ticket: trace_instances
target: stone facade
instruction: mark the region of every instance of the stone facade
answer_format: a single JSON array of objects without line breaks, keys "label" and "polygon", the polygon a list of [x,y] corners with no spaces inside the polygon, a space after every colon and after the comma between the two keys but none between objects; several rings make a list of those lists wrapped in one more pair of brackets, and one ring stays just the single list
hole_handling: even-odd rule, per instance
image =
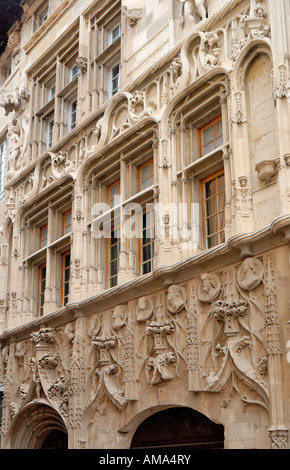
[{"label": "stone facade", "polygon": [[[40,449],[52,428],[68,436],[69,449],[127,449],[145,419],[167,409],[185,407],[198,412],[223,427],[225,449],[289,449],[290,404],[288,396],[290,335],[288,286],[290,279],[289,252],[290,206],[289,39],[286,32],[290,19],[290,6],[287,0],[154,0],[150,1],[26,0],[18,20],[8,32],[8,42],[1,55],[0,122],[1,159],[6,156],[5,184],[0,205],[0,338],[1,350],[0,379],[3,386],[1,445],[3,449]],[[1,185],[5,169],[2,163]]]}]

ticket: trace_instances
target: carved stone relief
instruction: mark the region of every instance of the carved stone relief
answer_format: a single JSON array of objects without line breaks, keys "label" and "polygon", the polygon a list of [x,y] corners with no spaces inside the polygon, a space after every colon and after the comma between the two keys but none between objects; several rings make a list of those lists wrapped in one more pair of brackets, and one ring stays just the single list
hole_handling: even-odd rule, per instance
[{"label": "carved stone relief", "polygon": [[198,295],[200,301],[206,303],[210,303],[214,301],[218,296],[221,290],[221,284],[220,280],[218,276],[214,274],[205,273],[200,276]]},{"label": "carved stone relief", "polygon": [[30,94],[28,90],[23,87],[23,88],[8,89],[0,88],[0,107],[4,107],[6,117],[11,111],[16,111],[16,112],[20,111],[23,104],[25,102],[29,99]]},{"label": "carved stone relief", "polygon": [[239,284],[242,289],[247,290],[251,290],[256,288],[260,283],[262,281],[264,272],[262,263],[258,259],[252,258],[247,258],[240,267],[238,271],[237,278]]}]

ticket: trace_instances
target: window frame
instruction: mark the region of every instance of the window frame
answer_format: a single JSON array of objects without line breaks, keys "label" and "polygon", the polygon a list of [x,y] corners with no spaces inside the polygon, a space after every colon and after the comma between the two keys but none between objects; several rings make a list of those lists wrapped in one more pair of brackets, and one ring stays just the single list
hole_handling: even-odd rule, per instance
[{"label": "window frame", "polygon": [[[69,82],[72,82],[77,76],[78,78],[78,73],[79,71],[78,66],[75,62],[70,68],[69,73]],[[76,71],[74,74],[74,69],[76,69]]]},{"label": "window frame", "polygon": [[[222,137],[223,140],[223,128],[221,135],[217,136],[216,135],[216,127],[215,127],[218,122],[221,122],[221,126],[222,124],[222,116],[221,114],[209,122],[204,126],[199,129],[199,153],[200,157],[204,157],[218,148],[222,145],[222,144],[218,146],[216,144],[217,139],[221,137]],[[203,132],[213,126],[214,132],[214,139],[210,141],[207,145],[212,142],[215,144],[214,149],[206,153],[204,151],[204,143]]]},{"label": "window frame", "polygon": [[[118,269],[119,265],[120,245],[120,224],[118,223],[116,224],[112,224],[111,228],[110,229],[110,236],[108,237],[107,244],[107,271],[108,287],[111,288],[116,287],[118,284]],[[117,272],[115,275],[111,276],[111,267],[114,262],[118,263],[117,264]],[[112,259],[111,256],[111,251],[114,246],[118,247],[117,248],[117,254],[116,258]],[[116,240],[116,244],[115,242],[113,246],[111,242],[113,239],[112,234],[116,234],[115,238]],[[111,282],[113,278],[116,280],[116,284],[112,284],[112,282]]]},{"label": "window frame", "polygon": [[[154,258],[154,254],[155,232],[156,227],[155,224],[155,218],[154,201],[150,202],[147,202],[145,207],[141,215],[142,218],[141,223],[141,230],[142,234],[139,240],[139,259],[140,273],[142,276],[149,273],[153,271]],[[149,243],[144,244],[144,230],[148,230],[148,228],[153,226],[153,231],[154,237],[150,239]],[[151,217],[153,221],[152,225],[147,225],[144,229],[144,215],[152,211]],[[143,255],[144,251],[143,251],[146,246],[151,246],[151,257],[144,261]],[[151,263],[150,271],[144,272],[144,265],[148,263]]]},{"label": "window frame", "polygon": [[[217,211],[209,215],[210,216],[206,215],[206,205],[207,201],[213,197],[216,197],[221,194],[225,194],[225,183],[224,188],[222,192],[216,192],[216,194],[210,198],[206,198],[205,187],[206,189],[206,185],[209,181],[216,180],[217,183],[218,176],[223,175],[225,179],[225,173],[224,168],[214,173],[201,180],[201,196],[202,218],[203,241],[204,243],[205,249],[209,249],[218,246],[225,242],[221,240],[221,235],[225,236],[225,221],[224,224],[223,229],[220,229],[219,224],[220,213],[225,217],[225,202],[224,207],[222,211],[217,210]],[[218,228],[217,232],[208,233],[207,226],[207,220],[212,217],[217,215],[218,219]],[[218,237],[219,243],[209,246],[209,240],[215,233]]]},{"label": "window frame", "polygon": [[[116,41],[120,38],[121,34],[121,22],[118,22],[110,29],[109,34],[109,45],[113,44]],[[118,35],[115,37],[113,37],[113,34],[115,30],[117,30],[118,28]]]},{"label": "window frame", "polygon": [[56,94],[56,85],[55,83],[49,87],[48,94],[48,102],[49,102],[55,98]]},{"label": "window frame", "polygon": [[[107,202],[110,208],[111,209],[112,209],[120,205],[121,201],[120,197],[121,197],[120,179],[117,180],[107,186]],[[114,197],[112,200],[111,195],[111,191],[113,187],[114,187],[117,186],[119,187],[118,198],[119,199],[117,203],[116,204],[112,203],[114,202]]]},{"label": "window frame", "polygon": [[47,124],[46,141],[46,148],[47,150],[51,148],[53,145],[53,140],[54,122],[54,115],[52,118],[47,120]]},{"label": "window frame", "polygon": [[[38,316],[41,317],[44,315],[44,310],[43,312],[45,301],[45,292],[46,288],[47,272],[47,266],[46,261],[45,263],[39,266],[38,269]],[[42,278],[42,270],[45,269],[45,276],[46,277]],[[42,284],[44,281],[44,288],[42,292]]]},{"label": "window frame", "polygon": [[[46,222],[46,224],[40,227],[40,249],[45,248],[48,244],[48,225]],[[43,244],[43,240],[45,240],[43,237],[43,233],[46,228],[47,232],[46,239],[46,244],[44,246]]]},{"label": "window frame", "polygon": [[[71,250],[69,250],[62,254],[61,263],[62,272],[61,285],[61,289],[62,293],[61,302],[62,306],[66,306],[69,300],[70,285],[71,273]],[[66,257],[69,256],[69,266],[65,267]],[[66,268],[69,272],[69,275],[67,281],[65,276],[66,270],[65,272]],[[66,296],[65,294],[65,288],[67,284],[68,286],[68,292]]]},{"label": "window frame", "polygon": [[[154,160],[155,159],[151,158],[139,166],[138,167],[138,192],[140,192],[149,188],[154,185]],[[150,175],[149,177],[142,180],[142,169],[147,166],[151,167],[150,168]],[[142,183],[144,183],[144,181],[149,180],[151,181],[153,179],[152,183],[144,188],[142,188]]]},{"label": "window frame", "polygon": [[[73,100],[70,104],[69,123],[69,130],[71,131],[76,127],[77,123],[77,100]],[[75,108],[73,111],[73,107],[75,104]],[[74,121],[73,119],[74,116]]]},{"label": "window frame", "polygon": [[[65,236],[69,234],[73,230],[66,232],[66,228],[70,226],[71,229],[72,227],[72,211],[70,208],[69,210],[63,213],[62,216],[62,236]],[[71,215],[70,224],[68,225],[64,225],[66,224],[65,220],[67,215]]]},{"label": "window frame", "polygon": [[[109,96],[112,97],[116,95],[120,90],[120,74],[121,70],[120,61],[110,68],[109,79]],[[114,89],[113,85],[113,81],[117,79],[118,81],[118,85]],[[115,76],[113,75],[114,71],[118,66],[118,74]]]}]

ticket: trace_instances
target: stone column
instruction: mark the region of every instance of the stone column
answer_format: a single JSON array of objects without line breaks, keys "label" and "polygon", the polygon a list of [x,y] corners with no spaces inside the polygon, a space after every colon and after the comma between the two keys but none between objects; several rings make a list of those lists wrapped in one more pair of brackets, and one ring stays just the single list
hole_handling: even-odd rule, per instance
[{"label": "stone column", "polygon": [[265,284],[265,310],[267,337],[268,369],[270,396],[270,413],[271,425],[268,430],[270,435],[272,449],[288,449],[288,430],[285,424],[284,398],[283,389],[282,358],[282,349],[280,336],[276,297],[276,289],[274,281],[271,259],[269,253],[267,262],[268,268],[267,278]]}]

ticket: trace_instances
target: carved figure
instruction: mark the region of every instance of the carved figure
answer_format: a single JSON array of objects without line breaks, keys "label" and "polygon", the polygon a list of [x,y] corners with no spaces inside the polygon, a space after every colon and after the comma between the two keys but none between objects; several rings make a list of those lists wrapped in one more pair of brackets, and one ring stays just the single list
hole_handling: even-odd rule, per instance
[{"label": "carved figure", "polygon": [[153,312],[153,306],[149,299],[146,297],[141,297],[138,301],[137,312],[136,317],[138,322],[146,321],[150,318]]},{"label": "carved figure", "polygon": [[205,0],[179,0],[182,4],[183,8],[183,12],[184,16],[194,21],[194,14],[195,8],[196,8],[202,20],[206,19],[207,15],[206,9],[204,5],[205,4]]},{"label": "carved figure", "polygon": [[15,31],[10,34],[10,35],[7,42],[8,47],[10,48],[12,52],[12,56],[14,59],[16,65],[19,63],[20,59],[19,55],[20,47],[20,40],[21,36],[19,31]]},{"label": "carved figure", "polygon": [[186,300],[185,297],[185,293],[182,287],[175,285],[173,285],[168,288],[167,301],[167,307],[170,313],[175,314],[179,313],[184,309]]},{"label": "carved figure", "polygon": [[35,345],[47,343],[45,344],[54,344],[55,342],[55,334],[53,329],[51,328],[44,328],[36,332],[32,333],[31,336],[31,342],[35,344]]},{"label": "carved figure", "polygon": [[214,274],[210,274],[206,273],[200,276],[199,293],[198,291],[199,296],[199,300],[205,303],[210,303],[214,300],[216,299],[220,292],[221,288],[221,284],[218,276]]},{"label": "carved figure", "polygon": [[259,285],[262,280],[263,276],[263,267],[262,263],[258,260],[254,258],[247,258],[242,264],[238,270],[237,279],[238,283],[242,289],[247,290],[251,290],[255,288]]},{"label": "carved figure", "polygon": [[41,384],[39,376],[38,371],[36,360],[36,359],[37,358],[34,357],[30,358],[29,363],[30,368],[33,374],[33,381],[35,386],[36,392],[36,399],[38,400],[40,399],[41,391]]},{"label": "carved figure", "polygon": [[154,357],[149,358],[147,366],[149,372],[153,368],[153,373],[151,381],[152,385],[160,383],[162,380],[166,381],[171,380],[175,377],[176,369],[176,358],[174,353],[169,351],[158,355]]},{"label": "carved figure", "polygon": [[126,325],[127,315],[126,308],[124,305],[120,305],[115,307],[112,318],[112,325],[114,329],[118,331]]},{"label": "carved figure", "polygon": [[21,166],[21,162],[19,158],[21,154],[21,128],[20,124],[18,120],[13,120],[10,125],[7,135],[8,151],[9,170],[7,173],[7,179],[13,177],[15,173]]},{"label": "carved figure", "polygon": [[85,73],[87,70],[87,64],[88,62],[86,57],[78,57],[76,61],[78,68],[81,72],[81,73]]},{"label": "carved figure", "polygon": [[202,35],[201,51],[205,53],[204,64],[206,66],[213,67],[217,65],[218,65],[221,48],[219,37],[217,33],[213,32],[207,32]]}]

